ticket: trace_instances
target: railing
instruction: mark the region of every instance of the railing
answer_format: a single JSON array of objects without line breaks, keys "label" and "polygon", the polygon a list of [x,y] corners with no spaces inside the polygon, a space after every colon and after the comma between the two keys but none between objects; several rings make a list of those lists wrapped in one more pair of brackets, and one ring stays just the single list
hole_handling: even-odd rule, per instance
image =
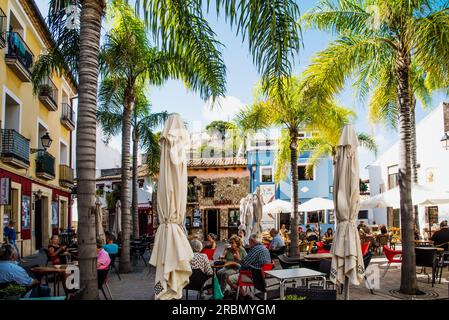
[{"label": "railing", "polygon": [[5,43],[6,39],[6,31],[7,19],[6,14],[2,11],[4,10],[0,9],[0,40],[2,40],[3,44]]},{"label": "railing", "polygon": [[74,180],[74,169],[66,165],[59,165],[59,180],[62,182],[73,184]]},{"label": "railing", "polygon": [[30,71],[33,63],[34,56],[29,48],[19,33],[15,32],[8,32],[8,46],[7,57],[16,58],[21,63],[23,67]]},{"label": "railing", "polygon": [[61,119],[64,120],[70,121],[73,124],[75,124],[75,113],[72,109],[71,105],[66,103],[62,103],[61,106],[62,106],[62,110]]},{"label": "railing", "polygon": [[17,159],[29,165],[29,154],[30,156],[29,140],[23,136],[13,129],[2,129],[2,149],[1,151],[2,157],[13,158]]},{"label": "railing", "polygon": [[58,90],[56,86],[48,76],[39,87],[39,96],[44,96],[48,97],[53,101],[57,108],[58,94]]},{"label": "railing", "polygon": [[52,177],[55,177],[55,158],[49,153],[45,151],[39,151],[36,160],[36,174],[43,174],[48,175]]}]

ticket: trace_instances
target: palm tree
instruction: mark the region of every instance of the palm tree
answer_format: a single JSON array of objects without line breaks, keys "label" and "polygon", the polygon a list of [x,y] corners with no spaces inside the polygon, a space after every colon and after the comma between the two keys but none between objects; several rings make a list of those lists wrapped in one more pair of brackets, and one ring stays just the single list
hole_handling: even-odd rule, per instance
[{"label": "palm tree", "polygon": [[[139,88],[147,84],[154,85],[161,85],[167,78],[181,78],[192,88],[200,88],[204,95],[211,94],[215,97],[224,94],[224,75],[218,74],[218,79],[213,79],[210,83],[208,78],[203,78],[208,70],[202,70],[197,66],[189,65],[189,58],[157,50],[150,46],[144,24],[135,14],[128,5],[121,1],[117,1],[109,9],[113,18],[114,26],[106,36],[100,55],[101,67],[103,78],[100,88],[100,95],[107,106],[117,96],[121,96],[123,111],[121,118],[122,122],[122,163],[121,182],[122,224],[122,255],[120,261],[120,270],[125,273],[130,271],[131,267],[129,253],[130,227],[131,226],[128,183],[129,179],[131,130],[131,122]],[[135,214],[137,217],[137,205],[135,205]],[[137,162],[137,154],[134,157]]]},{"label": "palm tree", "polygon": [[291,243],[289,249],[290,256],[295,257],[299,257],[298,240],[298,220],[299,216],[298,209],[298,172],[297,168],[298,158],[298,150],[300,139],[300,131],[311,125],[313,120],[319,112],[324,112],[331,107],[328,103],[316,103],[301,91],[301,81],[297,78],[293,77],[290,79],[283,79],[284,83],[282,86],[283,93],[270,91],[273,95],[263,95],[263,88],[258,90],[259,93],[255,100],[254,104],[245,108],[237,115],[236,120],[239,126],[245,130],[258,130],[270,128],[274,126],[282,128],[282,133],[280,139],[280,145],[285,147],[280,149],[281,157],[286,160],[276,165],[278,172],[286,173],[290,168],[291,184],[291,203],[293,216],[291,222]]},{"label": "palm tree", "polygon": [[308,14],[302,17],[305,24],[327,31],[336,32],[339,37],[315,57],[307,72],[308,86],[319,86],[322,92],[317,96],[323,99],[330,98],[344,87],[347,78],[355,75],[355,86],[363,92],[373,92],[373,97],[376,93],[376,85],[380,82],[375,78],[376,70],[382,69],[382,64],[390,60],[390,79],[396,87],[394,99],[389,101],[397,101],[398,108],[400,145],[399,150],[399,183],[401,202],[401,229],[403,248],[403,254],[400,291],[405,294],[415,294],[418,289],[416,274],[414,247],[414,222],[411,198],[411,99],[412,65],[415,64],[424,74],[427,79],[436,79],[435,83],[447,82],[449,70],[447,43],[449,38],[448,11],[445,2],[421,0],[402,1],[392,0],[344,0],[337,2],[326,0],[321,2]]},{"label": "palm tree", "polygon": [[[132,114],[131,122],[133,142],[132,187],[132,203],[133,237],[137,239],[139,235],[138,212],[138,163],[137,165],[139,147],[144,149],[147,155],[147,160],[146,167],[150,169],[147,172],[154,173],[154,167],[158,167],[159,158],[151,155],[158,154],[159,143],[153,130],[164,122],[168,116],[168,112],[151,113],[151,108],[148,100],[139,88],[136,97],[135,107]],[[97,122],[101,125],[107,140],[120,133],[122,129],[123,98],[120,94],[114,95],[112,100],[107,99],[112,95],[107,91],[101,90],[99,98],[100,102],[97,112]]]}]

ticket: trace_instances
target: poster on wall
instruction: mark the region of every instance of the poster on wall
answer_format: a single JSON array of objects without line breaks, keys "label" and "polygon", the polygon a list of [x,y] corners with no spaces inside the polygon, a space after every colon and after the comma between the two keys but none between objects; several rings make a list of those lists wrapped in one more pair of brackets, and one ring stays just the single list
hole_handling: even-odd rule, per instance
[{"label": "poster on wall", "polygon": [[9,178],[0,178],[0,205],[10,205],[11,187],[11,179]]},{"label": "poster on wall", "polygon": [[202,223],[201,222],[201,210],[199,209],[194,209],[193,216],[193,221],[192,226],[198,228],[196,227],[201,227]]},{"label": "poster on wall", "polygon": [[275,200],[275,186],[274,184],[272,185],[261,185],[259,186],[264,204],[267,204]]},{"label": "poster on wall", "polygon": [[58,225],[58,202],[52,202],[52,217],[51,224],[54,225]]},{"label": "poster on wall", "polygon": [[30,196],[23,195],[22,198],[22,223],[21,226],[23,227],[21,228],[26,230],[31,229],[31,224],[30,205]]}]

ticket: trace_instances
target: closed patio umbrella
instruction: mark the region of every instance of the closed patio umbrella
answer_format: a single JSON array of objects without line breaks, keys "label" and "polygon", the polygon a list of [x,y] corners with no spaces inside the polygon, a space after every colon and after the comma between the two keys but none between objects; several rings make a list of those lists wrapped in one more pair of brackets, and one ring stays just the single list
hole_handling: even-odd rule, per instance
[{"label": "closed patio umbrella", "polygon": [[244,229],[246,233],[246,217],[247,203],[248,199],[249,198],[245,197],[241,199],[240,204],[240,209],[239,207],[240,212],[239,221],[240,221],[239,230],[242,229]]},{"label": "closed patio umbrella", "polygon": [[364,275],[364,266],[359,235],[357,231],[355,220],[358,213],[360,204],[359,183],[359,166],[357,150],[358,148],[358,140],[355,132],[352,126],[348,125],[344,127],[338,144],[337,159],[334,171],[334,204],[337,223],[335,235],[331,249],[332,259],[330,278],[334,283],[339,284],[345,283],[345,299],[349,300],[349,282],[358,286]]},{"label": "closed patio umbrella", "polygon": [[160,169],[158,183],[157,202],[159,225],[155,238],[154,248],[149,262],[156,267],[155,286],[155,299],[159,300],[182,299],[182,290],[189,282],[189,278],[192,273],[190,262],[193,257],[193,253],[188,241],[184,226],[187,198],[187,162],[185,148],[188,144],[188,135],[181,117],[177,114],[172,114],[168,118],[160,139],[161,147]]},{"label": "closed patio umbrella", "polygon": [[103,219],[102,215],[103,215],[101,207],[101,202],[98,196],[96,198],[96,205],[95,209],[96,219],[96,237],[97,239],[102,241],[102,243],[106,243],[106,238],[103,226]]},{"label": "closed patio umbrella", "polygon": [[257,186],[255,193],[253,197],[254,213],[254,217],[255,225],[254,223],[253,233],[260,233],[262,232],[262,228],[261,224],[263,213],[263,201],[259,186],[258,188]]},{"label": "closed patio umbrella", "polygon": [[118,236],[121,231],[121,203],[119,199],[116,203],[115,215],[113,231],[116,237],[118,238]]},{"label": "closed patio umbrella", "polygon": [[253,195],[249,193],[246,207],[245,218],[245,222],[247,235],[248,239],[249,237],[252,233],[253,229],[254,217],[254,212]]}]

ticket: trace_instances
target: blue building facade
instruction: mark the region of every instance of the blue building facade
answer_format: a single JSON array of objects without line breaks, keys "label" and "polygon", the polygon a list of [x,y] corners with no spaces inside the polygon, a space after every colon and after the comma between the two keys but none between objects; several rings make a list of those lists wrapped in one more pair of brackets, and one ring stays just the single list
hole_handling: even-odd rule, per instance
[{"label": "blue building facade", "polygon": [[[291,201],[291,187],[290,170],[288,171],[286,180],[276,185],[274,180],[276,149],[274,141],[265,143],[256,143],[256,146],[249,147],[247,151],[247,157],[248,169],[250,173],[250,190],[253,193],[259,186],[263,194],[265,203],[270,202],[276,199]],[[313,177],[306,177],[305,173],[305,169],[309,162],[310,156],[310,152],[303,152],[298,155],[298,174],[299,178],[298,187],[298,191],[299,203],[303,203],[315,197],[333,199],[332,189],[333,183],[333,166],[331,157],[322,158],[313,170]],[[321,212],[301,213],[300,218],[299,225],[303,226],[304,232],[307,224],[313,225],[319,221],[322,235],[328,227],[334,228],[334,216],[331,210],[326,212]],[[289,213],[279,218],[279,226],[283,223],[289,225]]]}]

